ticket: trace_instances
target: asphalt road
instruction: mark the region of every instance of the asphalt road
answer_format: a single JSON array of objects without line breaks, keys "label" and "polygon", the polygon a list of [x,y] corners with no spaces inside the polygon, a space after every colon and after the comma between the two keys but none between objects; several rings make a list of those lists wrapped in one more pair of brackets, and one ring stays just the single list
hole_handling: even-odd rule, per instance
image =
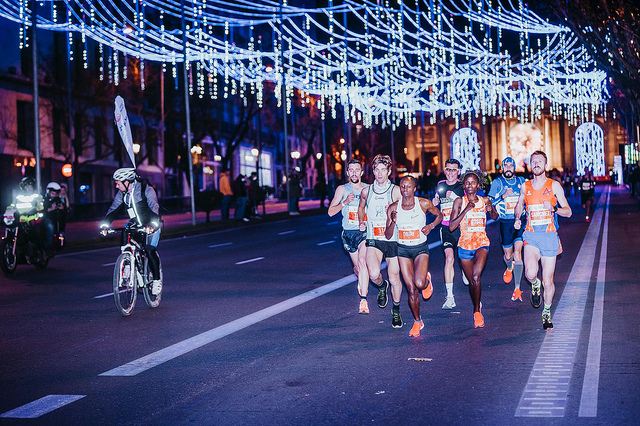
[{"label": "asphalt road", "polygon": [[[431,269],[436,290],[431,300],[421,302],[426,327],[419,338],[409,338],[411,316],[404,291],[401,312],[406,325],[400,329],[391,328],[391,303],[384,311],[375,306],[376,289],[369,290],[370,315],[357,315],[358,297],[349,259],[339,243],[339,217],[307,216],[160,242],[165,281],[161,307],[149,310],[141,297],[131,317],[119,316],[110,293],[113,264],[120,250],[116,247],[55,257],[44,272],[22,264],[12,278],[0,277],[0,424],[213,424],[217,425],[328,424],[514,424],[636,424],[640,413],[640,341],[637,272],[639,234],[638,205],[621,190],[611,188],[609,216],[602,205],[592,223],[586,224],[580,207],[574,204],[574,217],[560,222],[564,252],[557,262],[553,331],[543,332],[539,312],[528,303],[529,285],[523,285],[525,303],[511,302],[512,285],[502,283],[503,264],[496,223],[488,226],[492,246],[484,275],[482,300],[486,327],[474,330],[471,300],[458,272],[455,280],[456,310],[441,310],[445,292],[442,273],[443,257],[440,246],[431,250]],[[599,197],[606,206],[607,194],[599,187]]]}]

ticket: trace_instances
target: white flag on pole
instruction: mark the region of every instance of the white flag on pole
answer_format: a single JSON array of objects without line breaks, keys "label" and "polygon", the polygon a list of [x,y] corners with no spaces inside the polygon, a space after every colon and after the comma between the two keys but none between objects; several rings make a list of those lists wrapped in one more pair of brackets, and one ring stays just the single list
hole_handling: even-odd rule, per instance
[{"label": "white flag on pole", "polygon": [[131,129],[123,97],[118,95],[115,100],[115,121],[123,142],[125,148],[134,168],[136,168],[135,157],[133,146],[133,141]]}]

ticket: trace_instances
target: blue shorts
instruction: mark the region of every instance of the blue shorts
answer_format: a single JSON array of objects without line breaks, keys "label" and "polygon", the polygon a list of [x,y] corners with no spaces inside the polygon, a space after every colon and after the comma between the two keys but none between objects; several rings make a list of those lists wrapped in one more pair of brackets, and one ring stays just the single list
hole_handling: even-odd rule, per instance
[{"label": "blue shorts", "polygon": [[474,250],[469,250],[458,247],[458,256],[460,259],[469,260],[474,258],[477,251],[481,249],[489,250],[489,246],[484,246]]},{"label": "blue shorts", "polygon": [[523,238],[524,245],[530,245],[539,249],[541,256],[546,257],[554,257],[562,253],[562,246],[558,234],[555,232],[538,232],[524,231]]},{"label": "blue shorts", "polygon": [[366,240],[366,232],[361,231],[357,230],[343,230],[341,237],[343,244],[344,249],[348,252],[353,253],[357,252],[360,243]]},{"label": "blue shorts", "polygon": [[523,220],[521,228],[517,231],[514,226],[515,219],[500,219],[500,241],[503,248],[509,248],[513,246],[516,241],[522,241],[522,238],[526,221],[527,220]]}]

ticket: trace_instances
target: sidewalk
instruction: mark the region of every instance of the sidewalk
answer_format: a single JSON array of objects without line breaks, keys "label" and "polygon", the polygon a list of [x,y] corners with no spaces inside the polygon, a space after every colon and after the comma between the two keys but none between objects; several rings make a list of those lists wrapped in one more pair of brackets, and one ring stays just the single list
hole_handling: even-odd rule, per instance
[{"label": "sidewalk", "polygon": [[[162,215],[163,223],[162,238],[189,235],[272,221],[298,217],[289,215],[286,201],[266,201],[265,206],[266,215],[263,216],[263,205],[258,207],[259,218],[253,218],[248,222],[233,220],[234,208],[230,209],[230,219],[226,221],[221,221],[221,213],[219,209],[210,212],[210,222],[206,224],[206,212],[196,211],[196,225],[192,226],[192,218],[190,212],[167,214]],[[100,220],[69,222],[66,228],[66,238],[64,252],[70,252],[97,248],[114,245],[119,237],[116,235],[105,238],[98,235]],[[326,214],[326,209],[320,211],[319,200],[309,199],[307,200],[300,200],[299,205],[302,216],[321,214]],[[113,222],[112,227],[120,227],[127,223],[127,219],[119,219]],[[329,205],[327,200],[324,205]]]}]

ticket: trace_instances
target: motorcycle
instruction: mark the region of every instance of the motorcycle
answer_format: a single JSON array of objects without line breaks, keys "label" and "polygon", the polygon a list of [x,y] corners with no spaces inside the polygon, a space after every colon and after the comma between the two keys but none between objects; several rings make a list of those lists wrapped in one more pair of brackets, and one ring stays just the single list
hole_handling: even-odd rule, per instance
[{"label": "motorcycle", "polygon": [[14,210],[8,209],[4,214],[3,219],[5,230],[4,236],[0,242],[0,269],[7,275],[13,274],[18,264],[30,264],[39,269],[44,269],[48,264],[49,259],[54,256],[56,252],[60,251],[64,245],[64,236],[56,229],[54,233],[51,250],[44,247],[42,235],[45,231],[43,228],[43,217],[27,222],[18,221]]}]

